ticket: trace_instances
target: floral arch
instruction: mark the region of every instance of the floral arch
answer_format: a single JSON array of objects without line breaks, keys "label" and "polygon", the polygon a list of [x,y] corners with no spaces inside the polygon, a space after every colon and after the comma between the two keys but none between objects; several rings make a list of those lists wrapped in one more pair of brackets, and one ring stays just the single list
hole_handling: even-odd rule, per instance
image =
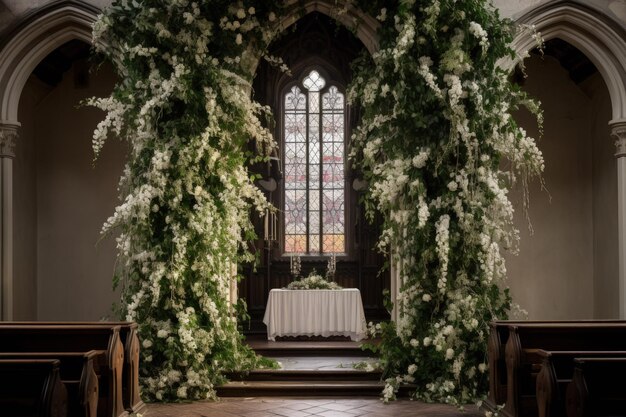
[{"label": "floral arch", "polygon": [[[489,320],[506,316],[511,298],[497,286],[506,274],[500,246],[514,247],[517,237],[506,192],[515,175],[523,180],[542,171],[544,162],[535,144],[509,115],[510,110],[525,104],[537,111],[531,100],[508,82],[506,71],[497,68],[498,59],[511,53],[512,31],[483,0],[471,0],[462,4],[432,0],[398,2],[287,2],[286,6],[253,0],[244,3],[171,1],[164,8],[150,2],[115,2],[93,26],[98,49],[116,63],[123,80],[109,97],[91,101],[109,113],[94,134],[94,148],[97,154],[110,132],[129,141],[133,149],[121,184],[123,202],[104,226],[104,232],[119,228],[119,280],[123,284],[126,319],[139,321],[144,350],[142,380],[148,397],[158,400],[212,396],[225,371],[258,366],[260,361],[241,342],[229,292],[233,264],[252,260],[245,243],[253,234],[248,212],[273,210],[248,175],[247,164],[267,158],[276,143],[261,121],[269,111],[250,99],[250,78],[260,56],[280,67],[282,62],[266,54],[268,44],[299,15],[320,11],[352,27],[372,55],[358,60],[347,98],[363,108],[363,118],[352,139],[351,159],[362,169],[370,185],[367,210],[382,212],[385,222],[380,247],[390,255],[398,276],[397,321],[383,326],[381,351],[388,383],[383,396],[389,400],[401,381],[415,382],[417,398],[460,404],[480,398],[486,388],[485,351]],[[509,173],[500,171],[501,156],[513,163]],[[244,152],[250,138],[257,143],[257,153]]]}]

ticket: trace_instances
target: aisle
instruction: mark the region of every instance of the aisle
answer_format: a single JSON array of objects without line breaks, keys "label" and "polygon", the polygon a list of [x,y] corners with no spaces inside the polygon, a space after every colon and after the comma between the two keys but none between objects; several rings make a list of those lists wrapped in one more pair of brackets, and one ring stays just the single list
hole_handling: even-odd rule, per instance
[{"label": "aisle", "polygon": [[199,402],[187,404],[148,404],[148,411],[143,417],[308,417],[312,416],[331,417],[474,417],[484,416],[474,407],[468,407],[465,413],[452,406],[427,404],[404,399],[384,405],[380,400],[371,398],[363,399],[352,398],[348,399],[297,398],[260,398],[229,398],[223,399],[219,402]]}]

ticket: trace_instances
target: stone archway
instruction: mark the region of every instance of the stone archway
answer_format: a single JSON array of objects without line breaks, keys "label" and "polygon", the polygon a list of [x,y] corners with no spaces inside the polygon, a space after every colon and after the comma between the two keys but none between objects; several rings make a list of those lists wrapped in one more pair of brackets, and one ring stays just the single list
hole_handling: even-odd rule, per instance
[{"label": "stone archway", "polygon": [[75,39],[91,44],[92,25],[100,11],[98,8],[76,0],[66,0],[43,8],[23,20],[12,33],[7,34],[8,41],[0,48],[0,227],[0,320],[11,320],[13,316],[13,161],[15,145],[19,135],[18,107],[24,86],[35,67],[51,52],[68,41]]},{"label": "stone archway", "polygon": [[[379,50],[379,42],[377,32],[380,25],[376,19],[357,8],[349,2],[345,1],[323,0],[307,0],[303,2],[296,0],[286,0],[285,3],[288,11],[277,23],[278,27],[284,30],[295,23],[304,16],[313,12],[320,12],[336,20],[350,29],[355,31],[355,35],[364,45],[371,55]],[[338,10],[342,10],[341,14]]]},{"label": "stone archway", "polygon": [[[607,16],[595,9],[570,0],[564,0],[541,5],[528,11],[516,21],[520,24],[533,25],[546,41],[557,38],[564,40],[577,48],[591,60],[601,74],[609,92],[612,106],[612,119],[609,123],[609,132],[616,140],[617,175],[618,188],[619,282],[619,314],[622,319],[626,318],[626,217],[625,213],[626,209],[626,44],[624,40],[626,33],[622,27]],[[517,37],[513,43],[513,47],[521,55],[535,46],[535,40],[526,33]]]}]

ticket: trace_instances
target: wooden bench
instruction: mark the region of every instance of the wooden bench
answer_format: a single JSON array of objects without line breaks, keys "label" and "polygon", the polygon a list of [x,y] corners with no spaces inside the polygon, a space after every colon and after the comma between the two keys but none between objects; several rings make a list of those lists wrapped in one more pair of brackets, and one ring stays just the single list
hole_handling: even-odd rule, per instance
[{"label": "wooden bench", "polygon": [[[0,353],[0,359],[4,360],[9,359],[37,360],[44,359],[55,359],[60,361],[60,378],[67,391],[68,411],[68,416],[97,417],[99,390],[98,377],[102,378],[100,364],[106,363],[105,357],[106,352],[102,350],[98,351],[94,350],[87,352],[32,352]],[[107,411],[101,408],[101,414]]]},{"label": "wooden bench", "polygon": [[102,397],[106,398],[106,402],[99,401],[99,407],[105,407],[104,417],[114,417],[127,416],[128,412],[123,408],[122,393],[122,377],[124,361],[124,349],[120,339],[120,326],[86,325],[82,326],[66,325],[8,324],[0,323],[0,352],[62,352],[73,351],[86,352],[92,350],[105,350],[106,364],[103,364],[107,371],[102,373],[104,380],[100,380],[99,389]]},{"label": "wooden bench", "polygon": [[566,399],[567,417],[586,417],[590,416],[597,417],[601,416],[622,417],[626,415],[626,358],[576,358],[574,376],[567,389]]},{"label": "wooden bench", "polygon": [[498,320],[490,322],[490,332],[488,340],[488,361],[489,383],[489,392],[484,404],[485,408],[489,411],[497,412],[497,405],[501,405],[505,403],[507,399],[507,382],[505,352],[505,347],[508,340],[509,330],[509,326],[515,324],[519,326],[543,324],[558,324],[573,325],[589,323],[622,323],[625,321],[615,320],[606,320],[552,321],[531,321]]},{"label": "wooden bench", "polygon": [[122,384],[123,406],[131,413],[139,413],[144,410],[145,405],[141,399],[139,384],[139,361],[140,343],[138,335],[138,325],[134,322],[112,322],[108,321],[86,322],[54,322],[25,321],[21,322],[3,322],[4,324],[19,325],[48,325],[53,326],[58,325],[89,326],[120,327],[120,338],[124,348],[124,366],[122,380]]},{"label": "wooden bench", "polygon": [[549,351],[539,350],[537,353],[542,359],[541,369],[537,377],[536,384],[536,392],[539,417],[566,417],[566,412],[565,401],[567,388],[573,377],[575,365],[575,359],[584,357],[593,358],[621,357],[626,358],[626,351]]},{"label": "wooden bench", "polygon": [[599,351],[622,350],[626,344],[626,322],[598,323],[589,322],[587,323],[559,323],[529,324],[521,325],[513,324],[509,326],[509,334],[506,346],[507,382],[507,400],[504,408],[500,414],[506,417],[516,417],[535,416],[538,412],[535,392],[536,386],[536,377],[539,371],[542,359],[537,353],[539,349],[554,351],[576,350],[587,351]]},{"label": "wooden bench", "polygon": [[60,361],[52,359],[45,360],[0,360],[0,404],[0,415],[9,417],[67,417],[67,392],[60,378],[59,371]]}]

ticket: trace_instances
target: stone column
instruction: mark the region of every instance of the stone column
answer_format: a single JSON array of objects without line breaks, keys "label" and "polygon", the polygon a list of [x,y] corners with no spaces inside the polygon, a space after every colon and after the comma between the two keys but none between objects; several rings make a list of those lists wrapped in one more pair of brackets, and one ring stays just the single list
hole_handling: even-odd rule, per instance
[{"label": "stone column", "polygon": [[393,259],[393,256],[390,256],[390,297],[393,304],[393,308],[391,314],[391,321],[397,322],[398,317],[398,313],[397,300],[399,293],[399,269],[396,263]]},{"label": "stone column", "polygon": [[0,122],[0,285],[0,320],[13,320],[13,159],[15,155],[15,145],[18,135],[19,123],[14,123]]},{"label": "stone column", "polygon": [[618,254],[619,260],[619,319],[626,319],[626,120],[610,122],[612,136],[615,138],[617,164],[618,188],[618,230],[619,250]]}]

